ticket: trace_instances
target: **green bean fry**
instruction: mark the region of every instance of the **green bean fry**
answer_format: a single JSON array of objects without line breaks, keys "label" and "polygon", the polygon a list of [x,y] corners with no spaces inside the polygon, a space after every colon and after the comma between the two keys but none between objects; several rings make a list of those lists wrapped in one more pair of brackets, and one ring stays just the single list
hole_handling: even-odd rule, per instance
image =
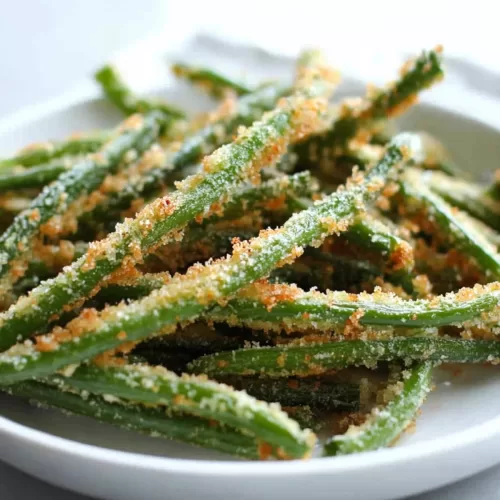
[{"label": "green bean fry", "polygon": [[[0,389],[42,407],[50,407],[151,436],[175,440],[250,460],[293,460],[354,454],[392,446],[424,409],[437,364],[500,364],[500,208],[496,188],[468,180],[439,138],[424,131],[397,133],[394,119],[416,104],[419,95],[444,78],[441,46],[406,61],[396,80],[382,88],[369,87],[366,96],[331,103],[341,76],[318,51],[304,51],[297,60],[293,85],[271,80],[249,84],[213,68],[184,61],[172,63],[171,70],[184,86],[198,87],[211,96],[215,111],[193,118],[175,103],[138,94],[112,65],[106,65],[94,74],[104,99],[128,117],[116,129],[78,133],[66,139],[31,145],[0,160]],[[352,425],[333,431],[332,421],[346,417]]]}]

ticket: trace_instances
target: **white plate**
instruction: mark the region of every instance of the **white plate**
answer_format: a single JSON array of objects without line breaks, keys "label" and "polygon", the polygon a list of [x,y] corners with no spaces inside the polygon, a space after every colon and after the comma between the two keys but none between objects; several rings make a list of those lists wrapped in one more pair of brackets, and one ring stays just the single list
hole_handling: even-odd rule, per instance
[{"label": "white plate", "polygon": [[[424,491],[463,478],[500,461],[500,369],[493,367],[465,367],[457,373],[447,367],[435,370],[436,389],[428,398],[414,433],[404,436],[395,448],[340,458],[316,458],[308,461],[254,463],[237,461],[208,451],[115,429],[85,418],[67,417],[57,412],[30,407],[25,402],[0,394],[0,451],[3,460],[49,482],[93,496],[116,499],[174,499],[203,497],[207,499],[232,498],[253,500],[271,497],[276,499],[301,500],[312,496],[318,499],[344,498],[349,499],[367,498],[380,499],[395,498]],[[31,141],[62,137],[73,131],[114,125],[119,117],[102,99],[70,96],[12,117],[0,124],[0,153],[5,154]],[[425,129],[439,136],[451,150],[456,160],[465,168],[475,173],[496,168],[500,152],[500,132],[484,123],[422,103],[401,120],[407,130]],[[261,69],[265,66],[281,73],[290,67],[289,61],[249,50],[238,58],[241,66]],[[184,86],[173,86],[166,96],[191,109],[207,108],[209,101]],[[341,92],[360,93],[359,85],[351,80]]]}]

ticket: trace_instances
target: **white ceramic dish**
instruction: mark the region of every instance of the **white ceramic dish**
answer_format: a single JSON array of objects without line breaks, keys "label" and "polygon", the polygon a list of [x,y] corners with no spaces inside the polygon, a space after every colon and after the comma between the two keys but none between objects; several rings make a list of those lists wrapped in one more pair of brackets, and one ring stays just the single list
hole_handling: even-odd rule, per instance
[{"label": "white ceramic dish", "polygon": [[[250,500],[268,498],[295,500],[313,497],[319,499],[381,499],[396,498],[424,491],[463,478],[500,461],[500,369],[492,367],[466,367],[458,374],[449,368],[438,368],[435,375],[437,389],[428,398],[414,433],[404,436],[395,448],[353,456],[334,458],[317,458],[304,462],[276,462],[254,463],[237,461],[208,451],[115,429],[84,418],[67,417],[57,412],[30,407],[25,402],[0,394],[0,441],[1,459],[51,483],[93,496],[112,499],[178,499],[203,497],[207,499],[234,498]],[[101,99],[79,96],[66,97],[0,122],[0,154],[6,154],[31,141],[64,136],[73,131],[113,125],[120,117]],[[500,155],[500,131],[465,116],[452,113],[427,104],[420,104],[401,121],[405,129],[425,129],[441,138],[461,165],[472,172],[495,169]],[[207,107],[209,102],[183,85],[169,88],[168,97],[193,110]],[[241,56],[242,66],[284,70],[291,67],[289,61],[250,51],[252,62]],[[360,93],[359,84],[349,80],[341,92]]]}]

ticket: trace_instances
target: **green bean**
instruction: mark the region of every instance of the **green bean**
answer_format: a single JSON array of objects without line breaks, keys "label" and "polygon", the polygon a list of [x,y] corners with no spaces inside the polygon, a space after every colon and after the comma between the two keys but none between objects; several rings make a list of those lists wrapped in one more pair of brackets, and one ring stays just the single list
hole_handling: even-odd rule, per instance
[{"label": "green bean", "polygon": [[285,413],[291,418],[297,422],[302,428],[307,428],[313,430],[321,430],[322,425],[319,421],[312,408],[308,406],[286,406],[282,408]]},{"label": "green bean", "polygon": [[[412,278],[413,278],[412,272],[414,265],[413,249],[407,241],[397,235],[394,230],[385,223],[368,213],[362,213],[357,217],[341,237],[349,242],[360,246],[364,249],[375,252],[383,257],[386,261],[385,273],[394,275],[398,284],[402,284],[408,294],[413,292]],[[309,200],[299,200],[295,199],[294,204],[297,208],[306,209],[310,204]]]},{"label": "green bean", "polygon": [[[256,186],[252,185],[244,186],[236,191],[232,196],[228,202],[224,204],[222,218],[226,220],[231,219],[236,219],[255,210],[262,209],[272,212],[277,211],[281,211],[290,216],[294,210],[307,208],[296,198],[309,197],[318,190],[318,185],[316,180],[312,178],[309,170],[291,175],[286,175],[268,180]],[[208,219],[203,223],[207,224],[220,220],[220,216],[215,215]]]},{"label": "green bean", "polygon": [[[461,171],[451,158],[449,153],[443,145],[437,139],[427,132],[421,131],[412,132],[421,139],[422,148],[420,156],[415,158],[415,165],[421,168],[432,171],[441,178],[450,180],[450,176],[456,176],[459,174],[463,177],[466,173]],[[364,166],[378,160],[383,150],[380,145],[361,143],[356,143],[346,146],[345,151],[338,157],[338,161],[347,160],[353,165]],[[442,174],[446,174],[445,178]]]},{"label": "green bean", "polygon": [[[351,242],[359,245],[368,250],[373,250],[390,259],[393,254],[402,246],[409,247],[408,242],[397,236],[391,228],[378,219],[372,214],[367,213],[360,215],[349,229],[343,236]],[[410,262],[404,262],[402,265],[411,269],[413,263],[411,259]]]},{"label": "green bean", "polygon": [[360,390],[358,385],[350,384],[332,384],[324,381],[303,379],[283,379],[269,380],[246,377],[237,379],[228,379],[227,382],[236,389],[245,391],[252,396],[260,400],[279,403],[284,406],[299,406],[306,405],[311,407],[333,411],[355,411],[359,409]]},{"label": "green bean", "polygon": [[63,388],[67,387],[99,394],[112,394],[116,397],[145,404],[166,405],[174,411],[182,411],[199,417],[208,418],[254,435],[258,440],[273,446],[274,457],[300,458],[309,456],[317,438],[312,432],[300,429],[297,423],[287,417],[278,405],[271,405],[257,400],[242,392],[235,391],[231,387],[199,377],[186,375],[180,377],[160,367],[152,367],[144,365],[109,366],[101,368],[95,365],[81,365],[68,377],[53,374],[49,380]]},{"label": "green bean", "polygon": [[354,164],[360,167],[363,167],[379,160],[384,149],[381,145],[366,144],[362,143],[355,146],[346,146],[345,150],[337,157],[337,163],[348,162],[351,169]]},{"label": "green bean", "polygon": [[486,189],[486,195],[490,197],[494,200],[500,201],[500,176],[497,169],[497,171],[495,171],[495,175],[493,181],[490,186]]},{"label": "green bean", "polygon": [[[89,252],[55,278],[44,283],[32,291],[26,299],[22,298],[0,317],[0,349],[5,349],[21,339],[31,336],[46,324],[51,317],[58,314],[65,306],[96,292],[100,283],[120,268],[124,261],[128,266],[143,259],[143,255],[179,236],[179,232],[198,215],[208,215],[211,206],[222,199],[234,187],[256,173],[263,164],[272,164],[291,141],[322,125],[322,111],[325,105],[325,98],[313,96],[328,96],[333,85],[319,76],[323,71],[321,66],[315,73],[312,68],[310,78],[301,80],[296,93],[281,103],[279,107],[240,135],[232,144],[222,147],[204,161],[205,172],[187,178],[175,193],[157,200],[143,209],[135,218],[117,226],[116,231],[103,240],[91,246]],[[362,196],[372,198],[367,183],[376,184],[390,169],[403,160],[403,153],[396,143],[388,151],[387,156],[371,173],[363,187],[354,187],[332,200],[343,218],[350,218],[352,212],[360,209],[358,202]],[[329,203],[324,203],[303,221],[296,222],[305,237],[294,242],[288,234],[276,260],[270,259],[261,273],[268,273],[281,258],[293,254],[293,248],[319,238],[329,227],[317,215],[329,216]],[[179,312],[179,316],[196,317],[205,307],[195,299],[196,292]],[[172,310],[166,303],[162,314],[150,316],[153,332],[160,327],[156,320],[172,322]],[[257,277],[254,272],[242,273],[242,283],[236,280],[233,287],[223,287],[221,292],[228,295]],[[90,343],[87,347],[100,352],[101,348],[118,341],[114,334],[112,339],[104,340],[92,347]],[[136,338],[146,337],[148,328],[137,325]],[[189,296],[198,288],[194,278],[192,287],[183,287]],[[230,260],[225,271],[223,262],[214,266],[228,273],[232,268]],[[84,341],[78,354],[87,357]],[[314,230],[309,229],[309,218],[313,218]],[[179,279],[171,282],[172,288],[177,288]],[[238,262],[238,254],[232,260]],[[136,319],[145,318],[139,314]],[[210,273],[211,267],[205,272]]]},{"label": "green bean", "polygon": [[102,131],[92,135],[72,138],[59,142],[49,142],[32,145],[24,149],[14,156],[0,161],[0,169],[10,168],[18,165],[28,167],[45,163],[60,157],[93,153],[100,149],[111,137],[110,133],[106,131]]},{"label": "green bean", "polygon": [[189,65],[184,63],[174,63],[171,68],[173,72],[177,77],[186,79],[195,85],[200,87],[205,90],[211,95],[216,98],[224,97],[229,92],[233,92],[237,95],[242,96],[250,93],[254,90],[234,80],[211,69]]},{"label": "green bean", "polygon": [[397,235],[395,231],[385,223],[369,214],[361,214],[356,220],[349,229],[343,236],[349,242],[360,246],[362,249],[374,252],[382,256],[385,262],[383,272],[396,276],[403,285],[405,289],[408,293],[413,293],[413,287],[412,282],[414,263],[414,258],[412,246],[405,240]]},{"label": "green bean", "polygon": [[154,99],[144,99],[137,97],[124,81],[116,69],[108,65],[103,67],[95,73],[95,79],[100,85],[107,98],[119,109],[126,115],[130,115],[136,113],[146,113],[154,110],[159,111],[169,118],[175,119],[184,118],[185,114],[181,110],[170,105],[163,101]]},{"label": "green bean", "polygon": [[[391,445],[416,417],[419,410],[431,389],[431,381],[432,363],[423,363],[403,372],[403,386],[394,398],[384,409],[376,408],[361,426],[352,426],[346,434],[334,437],[325,444],[324,451],[325,456],[343,455],[368,451]],[[399,389],[395,386],[394,390]]]},{"label": "green bean", "polygon": [[162,165],[149,169],[135,181],[131,181],[121,190],[111,194],[93,210],[82,216],[79,222],[92,227],[96,221],[109,220],[114,224],[120,220],[122,211],[129,208],[132,202],[140,198],[145,198],[158,193],[170,176],[180,169],[197,162],[206,154],[210,154],[218,147],[230,141],[240,125],[249,126],[260,118],[263,112],[271,110],[275,105],[279,97],[284,95],[288,90],[284,88],[267,87],[245,97],[239,100],[235,110],[228,116],[223,116],[214,123],[208,125],[185,139],[179,150],[167,155],[167,159]]},{"label": "green bean", "polygon": [[[417,329],[428,328],[437,328],[450,325],[468,328],[477,327],[495,329],[499,321],[500,305],[500,284],[494,283],[483,286],[477,285],[472,289],[465,288],[456,293],[451,293],[431,299],[405,300],[390,293],[379,291],[369,294],[364,292],[357,295],[341,291],[321,293],[313,290],[306,292],[293,285],[272,284],[260,282],[249,286],[240,292],[237,297],[228,301],[226,305],[213,307],[205,313],[205,317],[211,321],[228,323],[232,326],[243,326],[270,331],[309,331],[312,327],[317,331],[335,331],[342,334],[348,320],[356,316],[359,327],[383,327],[382,335],[388,335],[391,328]],[[144,276],[143,287],[137,285],[144,295],[160,288],[165,282],[160,278]]]},{"label": "green bean", "polygon": [[[107,201],[96,208],[86,219],[101,219],[111,212],[128,208],[131,202],[136,199],[156,192],[163,186],[166,179],[172,172],[199,160],[203,155],[211,153],[215,148],[229,142],[241,125],[249,126],[260,117],[263,112],[273,109],[277,100],[289,92],[288,88],[273,86],[264,86],[239,100],[236,107],[229,114],[225,114],[219,119],[189,137],[183,142],[182,147],[171,156],[163,166],[149,170],[140,178],[138,182],[129,184],[126,188],[109,197]],[[307,86],[309,79],[310,68],[317,64],[321,54],[314,52],[308,52],[299,63],[298,73],[305,72],[306,76],[303,80]],[[325,76],[330,82],[330,88],[338,83],[338,76],[330,71]],[[291,163],[289,155],[284,155],[279,165]]]},{"label": "green bean", "polygon": [[63,173],[73,166],[78,160],[72,157],[62,157],[64,158],[54,160],[50,162],[31,167],[29,169],[17,170],[0,175],[0,190],[14,190],[30,188],[40,188],[57,179]]},{"label": "green bean", "polygon": [[434,50],[424,52],[416,59],[406,64],[401,77],[395,82],[386,88],[370,93],[367,99],[353,105],[349,100],[343,104],[338,117],[327,132],[310,138],[296,148],[301,161],[306,163],[310,160],[314,163],[319,160],[320,164],[331,161],[332,157],[344,151],[350,141],[362,130],[374,133],[379,122],[398,115],[415,102],[419,92],[431,86],[443,77],[443,71],[440,52],[439,47]]},{"label": "green bean", "polygon": [[365,260],[358,259],[354,256],[343,256],[312,248],[308,248],[300,259],[289,265],[274,270],[269,277],[270,283],[294,283],[304,289],[308,290],[315,287],[321,291],[332,290],[342,290],[355,291],[360,287],[380,276],[380,267]]},{"label": "green bean", "polygon": [[483,222],[471,216],[470,214],[464,212],[460,215],[463,219],[467,220],[467,223],[474,227],[476,231],[482,233],[486,239],[492,245],[498,250],[500,249],[500,233]]},{"label": "green bean", "polygon": [[304,292],[294,285],[274,285],[261,282],[250,286],[224,306],[216,306],[208,311],[207,316],[211,321],[227,322],[232,326],[243,326],[274,331],[309,331],[313,326],[315,330],[332,331],[342,334],[346,326],[350,327],[348,321],[355,317],[358,327],[383,327],[382,334],[387,335],[394,328],[415,329],[440,327],[450,325],[469,328],[473,326],[495,329],[499,319],[500,305],[500,287],[498,283],[466,289],[430,299],[404,300],[391,293],[377,291],[372,294],[362,293],[357,295],[344,292],[331,292],[323,293],[315,291]]},{"label": "green bean", "polygon": [[389,340],[352,340],[310,345],[250,348],[204,356],[192,362],[188,367],[191,372],[204,373],[210,376],[263,375],[267,377],[279,377],[320,375],[329,371],[341,369],[351,366],[363,366],[374,367],[379,361],[389,361],[402,360],[408,363],[414,361],[428,361],[458,363],[476,363],[497,362],[500,358],[500,342],[487,340],[468,340],[433,337],[412,337],[410,338],[396,338]]},{"label": "green bean", "polygon": [[[13,290],[17,298],[27,291],[36,286],[42,281],[55,276],[64,267],[85,254],[88,248],[87,244],[83,242],[70,242],[64,241],[58,246],[46,246],[43,257],[37,257],[30,259],[24,276],[14,285]],[[66,254],[61,256],[61,245],[64,243]],[[47,260],[47,253],[49,257]]]},{"label": "green bean", "polygon": [[[204,226],[190,225],[186,231],[183,239],[179,242],[174,241],[165,245],[147,257],[143,267],[149,271],[167,271],[173,273],[178,272],[197,262],[205,262],[211,258],[219,257],[231,252],[234,239],[246,240],[256,235],[259,231],[259,217],[249,221],[245,220],[235,221],[228,227],[215,225]],[[250,227],[252,223],[257,227]]]},{"label": "green bean", "polygon": [[8,291],[19,277],[19,273],[11,273],[12,269],[19,266],[19,261],[23,259],[31,247],[33,239],[39,232],[42,225],[55,216],[62,215],[70,209],[73,203],[89,194],[101,185],[107,175],[116,171],[125,155],[133,148],[140,151],[148,148],[158,135],[160,118],[158,114],[150,114],[143,119],[138,117],[125,123],[117,136],[104,145],[98,153],[83,160],[61,176],[52,184],[46,187],[32,202],[29,207],[17,215],[11,225],[0,237],[0,275],[3,290]]},{"label": "green bean", "polygon": [[102,422],[121,427],[128,430],[142,432],[151,436],[172,439],[195,445],[213,449],[224,453],[228,453],[250,459],[255,459],[259,457],[257,443],[253,437],[244,435],[226,426],[216,426],[208,420],[202,419],[156,407],[109,402],[83,391],[79,394],[60,390],[55,387],[38,382],[24,382],[10,387],[6,390],[12,395],[28,399],[36,404],[60,409],[72,414],[90,417]]},{"label": "green bean", "polygon": [[398,115],[407,105],[412,104],[415,100],[416,94],[422,90],[430,87],[443,78],[443,70],[441,58],[441,47],[437,47],[429,51],[423,51],[421,55],[413,60],[408,61],[405,66],[399,79],[397,80],[387,88],[376,91],[370,99],[367,109],[363,110],[361,117],[364,119],[378,119]]},{"label": "green bean", "polygon": [[164,367],[173,372],[180,375],[186,372],[186,367],[196,356],[195,352],[185,351],[174,351],[162,350],[164,351],[154,350],[142,349],[139,351],[134,351],[134,354],[128,355],[127,359],[135,364],[145,364]]},{"label": "green bean", "polygon": [[[300,207],[296,201],[296,197],[309,197],[318,190],[317,182],[308,171],[300,173],[273,178],[256,185],[250,184],[244,185],[236,189],[227,203],[223,203],[220,211],[205,219],[201,225],[195,222],[191,223],[184,238],[179,244],[184,247],[184,239],[188,237],[194,242],[201,240],[209,242],[213,240],[214,235],[218,241],[223,241],[208,229],[209,235],[203,235],[201,227],[209,228],[215,224],[222,221],[235,220],[256,211],[260,211],[274,219],[278,216],[282,217],[291,214]],[[93,221],[92,227],[96,229],[100,225]],[[109,217],[105,216],[106,226],[110,223]],[[223,229],[221,234],[228,233],[227,228]],[[90,214],[85,218],[90,218]]]},{"label": "green bean", "polygon": [[472,260],[483,274],[489,279],[496,280],[500,279],[500,258],[495,247],[460,213],[456,211],[441,198],[430,190],[425,180],[426,173],[422,173],[415,169],[406,169],[401,183],[402,193],[406,203],[406,208],[410,214],[414,212],[418,213],[424,208],[426,217],[434,226],[434,235],[440,239],[446,241]]},{"label": "green bean", "polygon": [[160,272],[158,273],[147,273],[138,275],[134,274],[133,278],[120,280],[118,283],[105,283],[102,288],[95,297],[98,302],[113,303],[118,303],[123,300],[134,300],[146,296],[154,290],[160,289],[170,279],[170,275],[166,272]]},{"label": "green bean", "polygon": [[[304,211],[293,215],[281,228],[271,231],[266,231],[260,236],[235,247],[232,255],[204,266],[194,266],[184,275],[177,275],[159,290],[136,302],[105,309],[101,316],[89,321],[88,317],[78,319],[68,325],[68,330],[64,332],[55,332],[37,340],[37,345],[20,344],[0,355],[0,383],[9,383],[49,373],[69,364],[76,363],[119,345],[123,340],[122,332],[126,332],[126,338],[130,341],[143,339],[159,331],[173,329],[179,321],[193,321],[215,303],[233,295],[245,286],[258,279],[266,276],[282,261],[296,258],[303,247],[312,244],[317,245],[332,232],[345,229],[356,214],[363,209],[365,203],[375,198],[390,171],[410,160],[411,135],[397,136],[388,147],[383,159],[364,176]],[[13,306],[8,312],[10,321],[3,320],[3,340],[9,332],[8,341],[23,335],[21,327],[11,328],[14,323],[29,326],[21,320],[13,321]],[[46,302],[30,318],[29,332],[33,332],[32,322],[42,319],[42,325],[46,323],[47,306]],[[81,288],[89,280],[85,274],[79,275],[72,270],[63,276],[78,276],[75,284]],[[43,291],[42,300],[50,296],[46,285],[38,288]],[[33,291],[28,298],[31,313],[34,296]],[[153,241],[159,241],[152,228],[147,235],[154,235]],[[93,274],[101,261],[96,259]],[[77,331],[78,341],[71,341]],[[62,309],[60,305],[52,314]],[[49,305],[55,305],[52,299]]]},{"label": "green bean", "polygon": [[385,126],[381,130],[377,130],[373,132],[373,134],[370,139],[369,144],[376,146],[384,146],[390,141],[391,137],[397,133],[397,129],[392,122],[388,122],[383,124]]},{"label": "green bean", "polygon": [[[204,227],[194,226],[187,229],[184,237],[180,242],[175,241],[168,243],[151,254],[147,256],[141,268],[151,274],[168,272],[173,273],[178,272],[197,262],[204,262],[212,258],[219,257],[226,254],[232,250],[232,245],[235,239],[247,240],[258,233],[260,227],[251,227],[249,222],[245,220],[240,225],[236,220],[234,227],[218,227],[217,225]],[[108,285],[98,293],[98,297],[110,301],[141,297],[160,287],[148,288],[145,281],[138,283],[134,279],[132,283],[122,282]],[[157,283],[165,284],[165,281],[155,280],[153,286]]]},{"label": "green bean", "polygon": [[451,178],[436,172],[427,178],[430,189],[436,193],[448,203],[468,213],[472,216],[483,222],[495,230],[500,231],[500,202],[491,198],[482,186],[473,183],[469,181],[466,182],[458,178]]},{"label": "green bean", "polygon": [[247,336],[247,332],[240,329],[232,329],[224,325],[218,325],[214,327],[202,322],[199,322],[188,325],[183,328],[178,328],[175,333],[168,335],[156,336],[138,345],[133,352],[140,353],[144,351],[171,352],[175,353],[185,351],[195,354],[195,357],[203,354],[236,349],[244,346],[245,341],[250,340],[255,340],[255,332],[251,332]]},{"label": "green bean", "polygon": [[[156,273],[169,272],[174,272],[197,260],[205,260],[214,255],[223,255],[231,251],[231,244],[234,238],[247,239],[251,237],[239,229],[216,233],[213,228],[208,227],[209,231],[208,235],[205,229],[199,228],[195,230],[186,232],[186,240],[193,238],[194,245],[200,244],[202,248],[198,250],[192,251],[189,244],[184,245],[184,239],[179,243],[168,244],[156,253],[149,255],[144,266],[149,272],[138,280],[134,279],[114,284],[108,284],[98,293],[96,300],[115,303],[125,299],[138,299],[160,288],[166,283],[164,278],[157,278]],[[340,257],[322,252],[308,252],[316,249],[306,249],[306,255],[302,259],[284,267],[275,269],[268,278],[271,283],[296,283],[306,290],[316,286],[322,290],[344,289],[356,284],[360,285],[380,276],[380,269],[367,262]],[[309,253],[322,257],[308,257]],[[199,235],[200,240],[194,239]]]}]

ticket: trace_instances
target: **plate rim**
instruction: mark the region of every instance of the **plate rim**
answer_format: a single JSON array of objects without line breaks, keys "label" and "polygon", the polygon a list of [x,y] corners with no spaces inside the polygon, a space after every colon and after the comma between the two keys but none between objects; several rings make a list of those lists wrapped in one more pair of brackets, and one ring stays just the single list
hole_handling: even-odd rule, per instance
[{"label": "plate rim", "polygon": [[465,430],[452,433],[447,436],[412,444],[402,447],[395,447],[365,452],[358,454],[334,457],[320,457],[307,460],[275,461],[237,461],[163,457],[128,451],[118,450],[85,443],[62,437],[24,425],[0,415],[0,434],[6,434],[15,439],[19,439],[30,445],[34,445],[58,453],[117,466],[131,467],[135,469],[151,470],[174,473],[187,473],[199,476],[239,476],[250,477],[254,476],[279,477],[292,473],[302,475],[325,472],[334,473],[350,472],[403,463],[430,457],[442,456],[455,452],[472,444],[479,445],[495,436],[500,435],[500,416],[494,418]]},{"label": "plate rim", "polygon": [[[237,461],[163,457],[97,446],[54,435],[19,423],[0,415],[0,437],[18,439],[28,444],[39,446],[55,452],[117,466],[174,473],[185,473],[200,476],[281,477],[291,473],[301,475],[313,473],[337,473],[359,471],[381,466],[387,466],[451,453],[473,444],[480,445],[485,441],[500,435],[500,416],[446,436],[404,446],[365,452],[359,454],[333,457],[320,457],[307,460],[277,461]],[[34,121],[73,106],[104,100],[96,89],[85,86],[44,102],[23,108],[0,119],[0,135]],[[455,115],[492,129],[500,134],[500,127],[488,120],[471,115],[466,112],[453,110],[435,103],[421,102],[418,106],[425,107]]]}]

